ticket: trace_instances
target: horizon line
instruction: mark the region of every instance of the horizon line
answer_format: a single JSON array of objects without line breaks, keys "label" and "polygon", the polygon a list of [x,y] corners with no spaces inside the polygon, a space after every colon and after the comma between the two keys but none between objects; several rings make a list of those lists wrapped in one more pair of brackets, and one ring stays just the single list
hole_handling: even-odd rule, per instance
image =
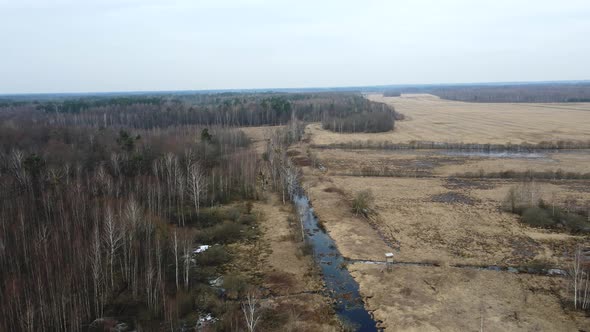
[{"label": "horizon line", "polygon": [[301,92],[309,92],[327,90],[351,91],[362,90],[396,88],[450,86],[458,86],[487,85],[491,86],[506,85],[524,85],[547,84],[569,84],[590,83],[590,79],[583,79],[581,80],[557,80],[535,81],[495,81],[473,82],[451,83],[418,83],[363,85],[339,86],[320,86],[281,88],[230,88],[208,89],[189,89],[167,90],[125,90],[111,91],[53,92],[29,92],[7,93],[0,93],[0,98],[13,97],[38,96],[50,96],[54,95],[71,96],[81,95],[82,96],[118,94],[122,95],[133,94],[157,94],[180,93],[218,93],[235,92],[239,93],[244,92],[290,92],[294,93]]}]

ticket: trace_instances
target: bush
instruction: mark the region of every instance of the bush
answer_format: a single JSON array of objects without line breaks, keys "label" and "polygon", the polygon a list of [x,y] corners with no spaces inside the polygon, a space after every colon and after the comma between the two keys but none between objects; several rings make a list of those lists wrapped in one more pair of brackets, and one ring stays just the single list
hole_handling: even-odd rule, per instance
[{"label": "bush", "polygon": [[253,205],[252,201],[247,201],[245,205],[245,209],[247,214],[251,214],[252,213]]},{"label": "bush", "polygon": [[289,319],[289,312],[272,308],[268,308],[263,310],[261,314],[260,325],[260,330],[273,331],[279,331],[288,323]]},{"label": "bush", "polygon": [[242,237],[242,226],[236,222],[226,221],[222,223],[212,227],[207,228],[203,230],[197,235],[196,240],[201,243],[206,244],[212,244],[221,243],[225,244],[234,242],[238,240]]},{"label": "bush", "polygon": [[231,258],[229,254],[222,246],[214,246],[206,251],[196,255],[197,266],[216,266],[224,264],[230,261]]},{"label": "bush", "polygon": [[547,211],[541,208],[537,207],[531,207],[526,209],[525,209],[522,215],[522,221],[532,226],[544,227],[553,226],[556,222],[552,219]]},{"label": "bush", "polygon": [[191,297],[189,293],[185,292],[186,291],[179,290],[176,294],[176,302],[178,311],[178,315],[179,317],[183,317],[192,311],[194,302],[192,297]]},{"label": "bush", "polygon": [[368,211],[373,203],[374,199],[372,192],[369,190],[365,190],[358,192],[352,203],[352,210],[356,215],[360,214],[367,215]]},{"label": "bush", "polygon": [[256,217],[255,216],[251,214],[246,214],[248,215],[243,215],[239,218],[239,222],[244,225],[251,225],[256,221]]},{"label": "bush", "polygon": [[322,128],[337,132],[366,132],[371,133],[393,131],[395,121],[394,112],[390,110],[385,111],[360,112],[324,118],[322,122]]},{"label": "bush", "polygon": [[[220,223],[224,220],[224,215],[216,208],[210,208],[208,209],[201,209],[199,215],[191,211],[188,215],[185,216],[186,220],[186,224],[195,226],[200,228],[203,227],[207,227],[215,225]],[[180,220],[180,216],[175,214],[173,215],[174,220]]]},{"label": "bush", "polygon": [[590,224],[584,216],[579,215],[570,213],[565,215],[561,216],[560,220],[565,226],[569,230],[573,232],[586,232],[590,231]]},{"label": "bush", "polygon": [[202,312],[210,312],[217,316],[223,313],[223,304],[218,295],[217,291],[208,286],[204,285],[198,285],[192,289],[191,294],[193,296],[197,309]]},{"label": "bush", "polygon": [[230,220],[234,221],[234,222],[238,220],[241,214],[241,212],[239,208],[235,207],[229,207],[225,212],[225,217]]},{"label": "bush", "polygon": [[248,287],[248,283],[246,279],[240,275],[230,274],[225,276],[224,277],[224,282],[223,287],[227,290],[227,295],[231,298],[238,298],[244,295]]}]

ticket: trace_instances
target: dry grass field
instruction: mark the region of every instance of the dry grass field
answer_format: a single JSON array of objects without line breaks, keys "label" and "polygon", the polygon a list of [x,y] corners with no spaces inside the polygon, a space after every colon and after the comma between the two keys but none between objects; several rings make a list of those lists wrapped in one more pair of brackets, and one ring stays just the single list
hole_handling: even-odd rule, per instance
[{"label": "dry grass field", "polygon": [[391,272],[383,271],[382,266],[354,264],[349,267],[366,297],[367,306],[374,309],[374,316],[383,321],[382,325],[386,331],[554,331],[577,331],[587,328],[588,320],[579,313],[567,312],[562,309],[556,294],[560,293],[564,287],[562,278],[521,275],[500,272],[469,270],[443,267],[429,268],[405,266],[397,266]]},{"label": "dry grass field", "polygon": [[[491,143],[497,144],[567,140],[590,142],[590,104],[474,104],[441,100],[428,94],[388,98],[372,95],[370,99],[391,104],[408,119],[397,123],[394,132],[371,134],[338,134],[321,129],[320,124],[309,124],[306,130],[307,139],[294,149],[315,159],[322,169],[303,165],[303,183],[319,218],[343,255],[353,260],[383,261],[385,252],[394,251],[396,261],[431,263],[436,266],[396,265],[391,273],[384,270],[384,266],[357,262],[348,265],[359,285],[367,307],[388,331],[475,331],[481,329],[499,331],[574,331],[590,327],[590,319],[570,308],[564,301],[568,296],[567,279],[562,277],[456,268],[457,265],[568,268],[573,250],[578,244],[590,242],[587,235],[531,227],[521,222],[519,216],[504,211],[502,207],[509,189],[522,183],[519,179],[469,178],[453,177],[467,172],[540,171],[590,173],[590,154],[587,150],[554,152],[550,151],[517,155],[501,155],[469,154],[435,150],[324,149],[313,146],[363,141],[406,143],[412,141]],[[580,205],[590,207],[590,180],[537,180],[534,184],[536,197],[561,207],[573,199]],[[369,218],[355,215],[351,209],[351,202],[358,191],[370,189],[375,198]],[[389,176],[362,176],[368,170]]]},{"label": "dry grass field", "polygon": [[[325,185],[315,186],[310,190],[316,211],[321,216],[327,215],[328,230],[338,237],[341,228],[348,227],[342,212],[347,210],[345,205],[337,207],[338,212],[331,212],[336,206],[333,200],[351,201],[356,191],[370,187],[375,197],[374,209],[377,213],[375,227],[382,233],[401,245],[400,252],[396,254],[397,260],[417,262],[435,262],[440,264],[500,265],[523,266],[537,262],[545,262],[556,267],[564,267],[566,257],[583,237],[565,234],[553,239],[550,231],[530,227],[518,221],[517,216],[500,210],[504,198],[514,182],[501,180],[487,181],[456,181],[438,178],[398,178],[334,176],[329,178],[330,187],[339,189],[340,193],[326,192]],[[538,187],[544,198],[550,201],[554,192],[556,202],[562,202],[569,195],[574,195],[578,198],[590,202],[590,193],[582,193],[557,185],[541,183]],[[357,249],[348,248],[344,251],[354,253],[351,258],[360,259],[381,259],[385,250],[376,248],[376,242],[368,244],[358,243]],[[359,236],[358,226],[354,236],[344,236],[343,246],[350,246],[349,239]],[[336,216],[337,222],[329,222]],[[357,219],[350,213],[352,219]]]},{"label": "dry grass field", "polygon": [[364,134],[338,134],[323,130],[319,124],[312,124],[310,128],[314,144],[327,144],[369,140],[402,143],[413,141],[426,141],[462,143],[485,143],[504,144],[509,142],[515,144],[526,142],[537,143],[544,141],[590,141],[590,103],[553,104],[471,103],[444,100],[432,95],[417,94],[398,97],[384,97],[380,95],[368,95],[369,100],[386,103],[394,106],[396,110],[406,116],[406,120],[396,122],[395,132]]}]

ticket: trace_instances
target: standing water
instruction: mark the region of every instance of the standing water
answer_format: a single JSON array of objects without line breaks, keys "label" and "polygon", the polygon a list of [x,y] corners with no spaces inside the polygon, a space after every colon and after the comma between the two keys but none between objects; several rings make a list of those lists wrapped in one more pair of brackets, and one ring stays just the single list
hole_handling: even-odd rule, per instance
[{"label": "standing water", "polygon": [[313,251],[314,259],[321,269],[324,281],[332,299],[336,301],[336,313],[343,321],[349,324],[358,331],[377,331],[376,323],[365,308],[360,294],[358,285],[345,267],[345,260],[337,249],[333,240],[324,230],[320,229],[317,219],[307,197],[303,195],[299,195],[295,197],[294,201],[305,235],[305,241],[313,247]]}]

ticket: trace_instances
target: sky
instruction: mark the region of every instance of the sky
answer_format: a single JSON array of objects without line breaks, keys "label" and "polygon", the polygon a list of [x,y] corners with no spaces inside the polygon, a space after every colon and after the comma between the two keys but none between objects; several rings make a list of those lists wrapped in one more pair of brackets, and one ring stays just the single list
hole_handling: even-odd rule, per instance
[{"label": "sky", "polygon": [[35,93],[277,88],[362,86],[369,85],[566,80],[590,80],[590,0],[482,0],[357,0],[299,0],[295,1],[261,0],[0,0],[0,94]]}]

